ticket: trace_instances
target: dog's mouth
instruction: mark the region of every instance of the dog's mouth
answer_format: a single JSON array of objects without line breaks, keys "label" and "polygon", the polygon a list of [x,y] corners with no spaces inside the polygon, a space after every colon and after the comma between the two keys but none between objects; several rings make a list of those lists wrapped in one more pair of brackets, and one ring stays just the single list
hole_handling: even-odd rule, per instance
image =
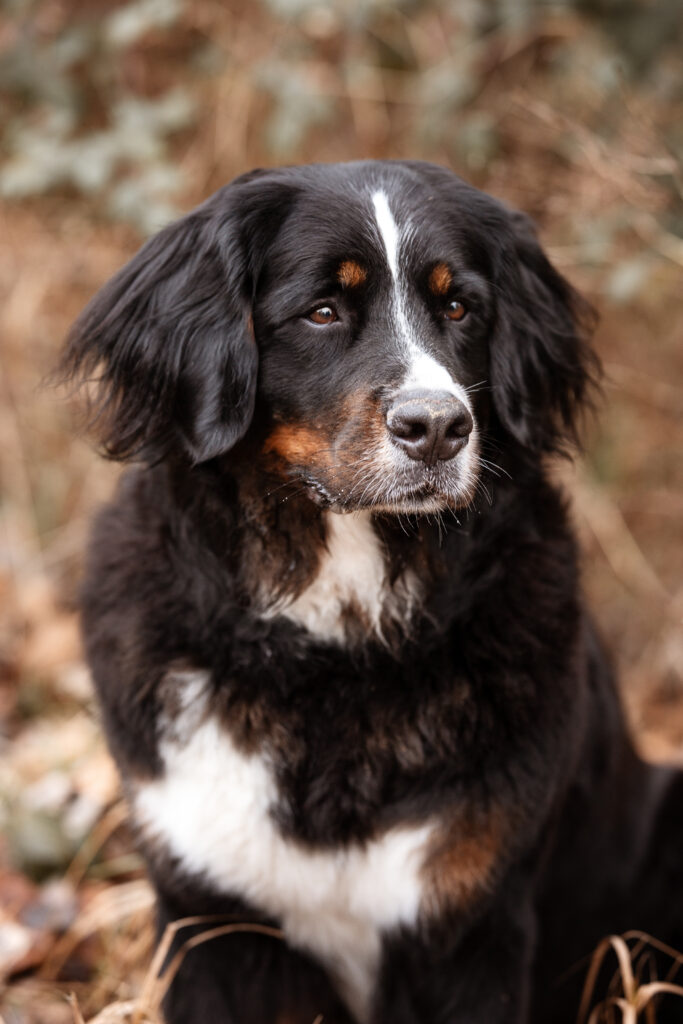
[{"label": "dog's mouth", "polygon": [[391,473],[374,482],[374,486],[359,487],[351,485],[347,487],[335,480],[333,484],[308,472],[301,474],[307,496],[318,506],[335,512],[344,513],[366,510],[396,515],[434,514],[446,511],[455,511],[471,504],[476,490],[477,478],[470,472],[458,472],[451,468],[424,468],[416,481],[406,474]]}]

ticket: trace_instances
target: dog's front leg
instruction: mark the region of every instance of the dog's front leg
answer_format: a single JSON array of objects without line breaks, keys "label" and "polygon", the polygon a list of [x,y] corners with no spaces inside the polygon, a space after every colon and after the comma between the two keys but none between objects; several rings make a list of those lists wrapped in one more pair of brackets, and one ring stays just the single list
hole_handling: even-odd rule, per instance
[{"label": "dog's front leg", "polygon": [[446,920],[417,941],[415,935],[403,934],[394,936],[386,943],[381,974],[373,1016],[373,1024],[526,1024],[528,1019],[530,974],[535,942],[536,924],[530,896],[522,899],[496,904],[468,928],[463,929],[454,918],[452,924]]},{"label": "dog's front leg", "polygon": [[[312,1024],[318,1018],[329,1024],[355,1024],[321,965],[301,951],[292,948],[281,936],[247,931],[251,922],[248,908],[238,901],[226,902],[189,894],[192,902],[202,911],[208,911],[207,923],[185,928],[177,935],[166,962],[166,968],[179,956],[182,962],[164,998],[164,1020],[169,1024]],[[160,936],[171,922],[191,915],[187,905],[158,893],[158,929]],[[187,947],[187,942],[203,934],[208,937],[215,924],[211,919],[211,909],[216,911],[215,921],[236,923],[236,931],[221,935],[215,934],[193,948]]]}]

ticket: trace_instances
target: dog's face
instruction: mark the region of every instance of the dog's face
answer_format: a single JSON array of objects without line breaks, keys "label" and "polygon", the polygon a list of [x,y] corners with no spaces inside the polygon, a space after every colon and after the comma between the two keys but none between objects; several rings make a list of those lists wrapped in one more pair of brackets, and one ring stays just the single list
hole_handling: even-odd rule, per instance
[{"label": "dog's face", "polygon": [[[274,240],[254,299],[253,316],[260,361],[259,407],[270,426],[263,446],[288,473],[300,477],[318,500],[343,509],[366,507],[391,511],[433,511],[447,504],[458,506],[472,499],[478,475],[481,424],[486,406],[477,399],[488,378],[488,338],[495,313],[486,251],[472,244],[449,199],[432,188],[408,188],[404,173],[368,174],[367,167],[348,170],[319,168],[294,200],[286,222]],[[476,239],[476,223],[469,234]]]},{"label": "dog's face", "polygon": [[195,462],[216,458],[246,440],[267,469],[301,484],[314,500],[340,511],[367,507],[386,512],[432,512],[472,501],[487,444],[512,444],[533,454],[560,449],[573,434],[575,415],[590,378],[590,356],[581,334],[575,294],[545,259],[526,220],[444,170],[427,164],[366,162],[253,172],[220,191],[199,209],[157,236],[96,297],[73,329],[67,359],[70,369],[89,373],[102,366],[99,413],[109,454],[157,459],[182,450]]}]

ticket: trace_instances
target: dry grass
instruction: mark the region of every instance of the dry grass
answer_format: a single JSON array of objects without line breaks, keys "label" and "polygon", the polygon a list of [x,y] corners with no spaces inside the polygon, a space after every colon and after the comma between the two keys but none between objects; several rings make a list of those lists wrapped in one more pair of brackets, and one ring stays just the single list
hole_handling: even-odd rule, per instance
[{"label": "dry grass", "polygon": [[[608,936],[599,945],[594,953],[586,979],[576,1024],[617,1024],[618,1020],[626,1024],[635,1024],[640,1019],[649,1024],[656,1022],[656,1003],[665,996],[683,998],[683,986],[673,981],[683,965],[683,955],[650,935],[635,930],[620,936]],[[610,952],[616,956],[618,966],[609,986],[609,994],[594,1005],[596,997],[598,977]],[[664,979],[641,980],[652,963],[650,954],[654,950],[670,959],[671,966]]]},{"label": "dry grass", "polygon": [[[683,964],[683,955],[649,935],[635,930],[620,936],[607,936],[595,950],[589,967],[577,1016],[577,1024],[636,1024],[639,1019],[648,1024],[656,1024],[656,1004],[664,997],[683,998],[683,986],[674,981]],[[227,922],[218,917],[194,916],[177,921],[167,927],[146,971],[138,994],[135,998],[110,1002],[86,1021],[75,993],[70,992],[65,997],[75,1024],[164,1024],[160,1006],[184,958],[196,947],[217,937],[248,932],[257,932],[279,940],[283,938],[282,932],[275,928],[254,924]],[[112,909],[103,915],[92,915],[86,926],[82,925],[66,938],[74,947],[95,925],[98,929],[112,926]],[[604,996],[599,995],[598,979],[610,953],[616,957],[617,965]],[[115,916],[122,919],[133,913],[129,892],[123,893],[120,888],[111,904],[116,905]],[[652,978],[652,950],[665,955],[671,963],[668,972],[663,979]],[[184,929],[202,924],[211,925],[182,944],[170,960],[169,955],[174,940]],[[148,889],[141,887],[144,902],[152,896]],[[49,977],[55,966],[54,962],[42,971]],[[644,981],[649,969],[651,978]]]},{"label": "dry grass", "polygon": [[[139,996],[132,1000],[112,1002],[90,1020],[87,1024],[107,1024],[119,1021],[123,1024],[162,1024],[161,1007],[164,998],[184,959],[191,950],[204,943],[223,936],[248,932],[261,934],[282,940],[282,932],[275,928],[257,924],[215,923],[220,919],[207,916],[195,916],[179,920],[167,926],[146,973]],[[174,938],[186,928],[212,922],[213,927],[208,928],[184,942],[170,961],[166,964]],[[85,1024],[76,995],[70,995],[69,1000],[76,1024]]]}]

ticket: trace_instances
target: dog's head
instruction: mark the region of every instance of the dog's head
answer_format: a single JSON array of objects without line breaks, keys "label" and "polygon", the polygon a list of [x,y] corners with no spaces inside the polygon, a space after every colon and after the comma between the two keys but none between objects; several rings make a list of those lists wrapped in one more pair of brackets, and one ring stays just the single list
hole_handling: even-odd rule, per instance
[{"label": "dog's head", "polygon": [[255,444],[259,459],[304,486],[315,500],[337,509],[371,508],[392,512],[427,512],[467,504],[473,497],[488,442],[536,455],[565,449],[576,437],[576,421],[591,381],[594,361],[587,344],[583,305],[543,254],[529,221],[435,165],[408,162],[366,162],[257,171],[236,180],[195,211],[155,236],[96,296],[73,327],[64,364],[73,376],[96,376],[100,383],[94,409],[104,448],[113,458],[155,461],[175,455],[199,463],[221,456],[240,442]]}]

